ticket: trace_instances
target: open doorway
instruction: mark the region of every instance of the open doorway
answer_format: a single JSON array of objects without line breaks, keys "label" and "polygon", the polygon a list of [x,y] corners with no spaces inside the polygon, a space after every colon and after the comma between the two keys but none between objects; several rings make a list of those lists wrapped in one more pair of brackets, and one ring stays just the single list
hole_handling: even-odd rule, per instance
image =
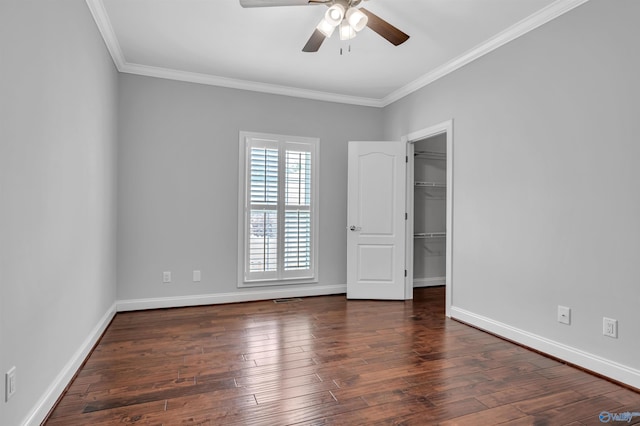
[{"label": "open doorway", "polygon": [[412,294],[414,287],[445,286],[445,313],[449,317],[452,300],[452,254],[453,228],[452,224],[453,212],[453,148],[452,119],[445,122],[403,137],[403,141],[407,143],[407,203],[406,268],[407,272],[406,287],[406,294]]}]

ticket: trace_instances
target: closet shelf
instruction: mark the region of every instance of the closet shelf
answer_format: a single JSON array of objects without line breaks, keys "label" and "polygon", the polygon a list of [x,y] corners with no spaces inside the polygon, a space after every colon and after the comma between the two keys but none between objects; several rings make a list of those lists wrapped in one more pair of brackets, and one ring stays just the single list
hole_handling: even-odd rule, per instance
[{"label": "closet shelf", "polygon": [[446,160],[446,153],[430,151],[415,151],[413,156],[417,157],[436,160]]},{"label": "closet shelf", "polygon": [[416,181],[415,184],[416,187],[425,187],[442,188],[446,188],[446,184],[445,183],[431,182],[420,182]]},{"label": "closet shelf", "polygon": [[418,239],[419,238],[423,239],[440,238],[446,238],[446,232],[433,232],[429,233],[416,233],[414,234],[414,238]]}]

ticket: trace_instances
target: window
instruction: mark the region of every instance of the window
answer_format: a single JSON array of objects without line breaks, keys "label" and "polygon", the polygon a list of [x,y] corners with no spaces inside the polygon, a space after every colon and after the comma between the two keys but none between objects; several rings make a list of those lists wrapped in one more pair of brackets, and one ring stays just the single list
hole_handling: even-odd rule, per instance
[{"label": "window", "polygon": [[317,200],[318,138],[311,138],[240,132],[240,185],[239,208],[240,213],[239,236],[239,286],[313,282],[317,281]]}]

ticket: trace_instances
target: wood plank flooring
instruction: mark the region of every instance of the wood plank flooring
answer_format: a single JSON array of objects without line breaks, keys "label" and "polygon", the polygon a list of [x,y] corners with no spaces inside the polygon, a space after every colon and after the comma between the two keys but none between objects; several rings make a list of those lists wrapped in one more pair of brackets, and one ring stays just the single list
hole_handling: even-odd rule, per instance
[{"label": "wood plank flooring", "polygon": [[[640,412],[640,394],[444,317],[444,287],[416,289],[414,301],[346,301],[344,295],[315,297],[277,304],[271,301],[121,313],[117,314],[102,339],[46,421],[46,425],[102,425],[127,424],[180,425],[384,425],[388,424],[407,425],[602,425],[598,415],[604,411],[612,413]],[[640,415],[631,421],[617,424],[640,424]]]}]

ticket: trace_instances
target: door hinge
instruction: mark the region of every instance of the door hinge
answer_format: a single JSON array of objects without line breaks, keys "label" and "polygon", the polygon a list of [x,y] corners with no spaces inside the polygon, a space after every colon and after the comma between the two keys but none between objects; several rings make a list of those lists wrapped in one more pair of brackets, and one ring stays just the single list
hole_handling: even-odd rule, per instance
[{"label": "door hinge", "polygon": [[404,276],[407,277],[407,271],[405,268],[404,272]]},{"label": "door hinge", "polygon": [[406,159],[406,163],[408,163],[408,156],[406,156],[405,159]]},{"label": "door hinge", "polygon": [[405,213],[405,220],[408,220],[408,213]]}]

